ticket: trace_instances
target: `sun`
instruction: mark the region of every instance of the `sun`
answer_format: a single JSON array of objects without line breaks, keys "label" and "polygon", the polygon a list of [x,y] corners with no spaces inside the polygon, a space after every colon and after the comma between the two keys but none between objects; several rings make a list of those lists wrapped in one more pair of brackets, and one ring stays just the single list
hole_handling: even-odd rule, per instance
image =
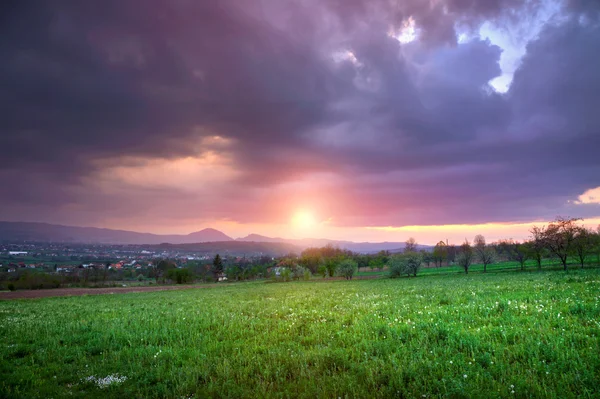
[{"label": "sun", "polygon": [[316,220],[312,213],[305,210],[301,210],[296,212],[292,218],[292,226],[297,229],[302,230],[306,230],[310,229],[316,225]]}]

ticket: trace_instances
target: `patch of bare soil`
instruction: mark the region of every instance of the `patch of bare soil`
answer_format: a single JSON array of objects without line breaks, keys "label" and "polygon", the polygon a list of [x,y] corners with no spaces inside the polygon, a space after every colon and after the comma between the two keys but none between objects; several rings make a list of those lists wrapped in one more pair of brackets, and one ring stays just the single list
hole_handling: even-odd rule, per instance
[{"label": "patch of bare soil", "polygon": [[122,287],[90,288],[63,288],[53,289],[31,290],[21,290],[9,292],[0,292],[0,300],[21,299],[29,299],[49,297],[70,296],[113,294],[129,293],[134,292],[146,292],[172,290],[208,288],[208,285],[165,285],[163,286]]}]

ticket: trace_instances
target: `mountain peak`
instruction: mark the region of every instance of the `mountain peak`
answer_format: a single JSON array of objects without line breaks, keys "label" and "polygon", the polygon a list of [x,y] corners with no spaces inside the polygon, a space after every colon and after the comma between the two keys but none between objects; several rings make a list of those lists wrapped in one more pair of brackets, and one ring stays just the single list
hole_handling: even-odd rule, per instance
[{"label": "mountain peak", "polygon": [[206,228],[199,231],[188,234],[187,237],[197,240],[197,242],[207,242],[228,241],[233,241],[233,239],[222,232],[213,228]]}]

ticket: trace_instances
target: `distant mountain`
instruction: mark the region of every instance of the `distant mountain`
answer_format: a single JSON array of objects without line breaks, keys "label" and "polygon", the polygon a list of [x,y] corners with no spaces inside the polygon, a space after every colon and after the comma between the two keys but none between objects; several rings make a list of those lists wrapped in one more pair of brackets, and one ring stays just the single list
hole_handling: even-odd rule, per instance
[{"label": "distant mountain", "polygon": [[206,228],[200,231],[191,233],[183,237],[191,243],[208,242],[216,242],[233,241],[233,239],[222,232],[218,230],[211,228]]},{"label": "distant mountain", "polygon": [[[223,248],[235,248],[234,253],[244,253],[245,249],[254,253],[278,253],[286,254],[290,252],[298,253],[309,247],[321,247],[329,245],[361,253],[373,253],[383,250],[394,252],[402,251],[405,246],[405,242],[382,242],[378,243],[345,241],[324,239],[293,239],[275,238],[254,234],[234,240],[219,230],[208,228],[185,235],[161,235],[128,231],[89,227],[78,227],[39,223],[13,222],[0,222],[0,241],[13,242],[29,241],[34,242],[94,243],[107,244],[123,244],[148,245],[167,244],[178,245],[183,244],[218,243]],[[243,243],[272,244],[268,246],[262,245],[246,245]],[[420,249],[430,249],[433,247],[421,245]],[[199,248],[208,248],[212,246],[199,246]],[[231,243],[226,246],[222,243]],[[268,247],[273,250],[269,252]]]},{"label": "distant mountain", "polygon": [[80,227],[66,226],[42,223],[8,222],[0,222],[0,241],[8,241],[12,242],[21,241],[55,242],[80,243],[125,244],[153,244],[168,243],[177,244],[222,241],[233,241],[232,238],[217,230],[209,228],[186,235],[159,235],[147,233],[141,233],[130,231],[88,227]]}]

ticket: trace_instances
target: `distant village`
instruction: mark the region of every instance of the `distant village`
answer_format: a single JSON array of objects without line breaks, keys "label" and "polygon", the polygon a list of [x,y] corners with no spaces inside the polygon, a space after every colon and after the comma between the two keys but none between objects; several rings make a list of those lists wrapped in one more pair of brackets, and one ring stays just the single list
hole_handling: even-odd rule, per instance
[{"label": "distant village", "polygon": [[[161,260],[168,260],[169,266],[175,269],[193,269],[196,276],[209,278],[213,260],[215,254],[190,251],[156,249],[151,246],[129,245],[75,244],[48,243],[0,243],[0,285],[4,286],[11,282],[24,289],[47,288],[68,285],[85,285],[115,281],[130,281],[138,283],[158,281],[157,277],[164,276],[156,271]],[[261,263],[269,267],[275,258],[262,254],[254,254],[247,256],[240,254],[222,254],[224,265]]]}]

